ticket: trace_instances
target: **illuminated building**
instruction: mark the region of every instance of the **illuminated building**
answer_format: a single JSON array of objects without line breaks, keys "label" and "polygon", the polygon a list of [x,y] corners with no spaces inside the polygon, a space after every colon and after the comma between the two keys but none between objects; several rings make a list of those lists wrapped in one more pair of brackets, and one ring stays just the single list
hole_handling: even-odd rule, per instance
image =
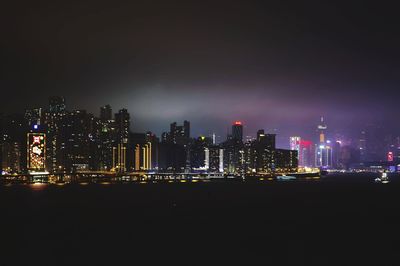
[{"label": "illuminated building", "polygon": [[[289,172],[296,172],[298,167],[298,150],[292,150],[276,149],[276,134],[267,134],[262,130],[258,130],[256,139],[245,143],[244,148],[245,165],[244,166],[246,174],[250,175],[255,174],[270,174],[276,172],[288,173]],[[301,140],[297,138],[291,143],[297,145],[300,150]]]},{"label": "illuminated building", "polygon": [[198,170],[200,171],[204,171],[209,168],[208,167],[205,162],[208,160],[209,163],[209,158],[206,157],[209,156],[208,149],[212,144],[212,140],[213,139],[202,136],[199,137],[195,139],[194,139],[192,145],[191,143],[190,152],[190,168],[196,171]]},{"label": "illuminated building", "polygon": [[206,156],[205,165],[206,171],[210,173],[222,173],[224,172],[224,168],[223,164],[224,160],[224,150],[219,147],[220,146],[213,145],[205,149],[205,152]]},{"label": "illuminated building", "polygon": [[273,168],[274,162],[273,151],[275,150],[276,146],[276,135],[274,134],[266,134],[265,135],[264,130],[259,130],[257,133],[257,139],[255,143],[254,142],[254,146],[256,153],[256,172],[270,172]]},{"label": "illuminated building", "polygon": [[275,171],[278,172],[295,172],[297,171],[298,163],[298,155],[296,150],[291,150],[277,149],[274,151],[275,167]]},{"label": "illuminated building", "polygon": [[274,169],[275,163],[274,152],[276,144],[276,134],[265,134],[264,130],[258,130],[256,139],[252,141],[246,142],[244,150],[245,162],[245,168],[247,173],[271,173]]},{"label": "illuminated building", "polygon": [[320,123],[317,128],[319,133],[319,142],[320,143],[316,144],[315,151],[315,166],[317,167],[324,168],[328,168],[332,167],[332,148],[330,140],[326,140],[325,131],[327,128],[326,124],[324,123],[324,119],[322,116],[321,119]]},{"label": "illuminated building", "polygon": [[332,149],[330,145],[328,144],[321,144],[316,147],[315,158],[316,156],[315,166],[317,167],[328,168],[332,166]]},{"label": "illuminated building", "polygon": [[290,150],[295,150],[299,151],[300,150],[300,146],[301,138],[297,136],[293,137],[290,137]]},{"label": "illuminated building", "polygon": [[130,116],[127,110],[128,109],[122,109],[117,113],[115,115],[115,123],[117,132],[118,142],[118,143],[122,143],[127,144],[128,142],[129,135],[130,129]]},{"label": "illuminated building", "polygon": [[332,167],[332,147],[331,147],[329,142],[326,143],[317,145],[315,151],[315,166],[317,167],[328,168]]},{"label": "illuminated building", "polygon": [[182,126],[178,126],[176,122],[170,124],[170,131],[168,137],[169,137],[169,141],[175,144],[183,145],[187,145],[189,143],[190,137],[190,122],[185,120]]},{"label": "illuminated building", "polygon": [[134,166],[134,170],[138,171],[141,170],[141,166],[140,159],[141,158],[140,153],[141,149],[139,144],[136,144],[135,149],[134,159],[135,161]]},{"label": "illuminated building", "polygon": [[65,116],[63,129],[61,134],[64,146],[62,149],[63,157],[62,161],[66,172],[73,172],[83,170],[97,169],[97,165],[92,165],[93,161],[91,159],[93,156],[98,159],[97,149],[91,148],[91,146],[97,144],[97,134],[95,133],[96,121],[91,114],[89,114],[84,110],[76,110],[69,113]]},{"label": "illuminated building", "polygon": [[232,138],[235,140],[239,141],[243,141],[243,126],[241,121],[235,121],[232,126]]},{"label": "illuminated building", "polygon": [[110,171],[113,167],[113,147],[117,147],[117,130],[115,120],[112,119],[112,110],[111,106],[107,105],[100,108],[100,118],[99,124],[100,128],[98,133],[99,135],[99,161],[98,166],[99,170]]},{"label": "illuminated building", "polygon": [[320,143],[324,143],[326,142],[325,137],[325,130],[327,129],[327,125],[325,124],[324,119],[322,116],[321,119],[320,123],[317,128],[319,132],[319,143],[322,144]]},{"label": "illuminated building", "polygon": [[49,110],[45,112],[44,117],[44,125],[47,129],[47,146],[46,154],[47,166],[48,170],[53,173],[58,172],[64,172],[65,168],[63,160],[65,159],[65,152],[66,144],[65,139],[63,134],[65,126],[65,118],[67,114],[65,98],[63,97],[54,96],[49,98]]},{"label": "illuminated building", "polygon": [[11,115],[6,115],[1,117],[1,126],[0,143],[1,148],[0,153],[1,153],[0,157],[2,157],[1,163],[1,167],[4,172],[15,173],[19,173],[26,172],[26,168],[27,164],[26,159],[26,142],[26,133],[28,129],[26,121],[23,115],[19,114],[13,114]]},{"label": "illuminated building", "polygon": [[150,142],[141,145],[136,143],[134,161],[135,159],[134,167],[136,171],[143,170],[152,170],[153,168],[152,144],[151,142]]},{"label": "illuminated building", "polygon": [[133,151],[133,159],[132,157],[133,164],[132,166],[134,171],[147,170],[151,170],[158,169],[158,139],[154,133],[150,132],[145,133],[147,134],[139,133],[131,133],[130,136],[131,148]]},{"label": "illuminated building", "polygon": [[190,150],[190,162],[191,170],[195,172],[216,173],[222,173],[224,170],[224,151],[219,145],[214,145],[212,137],[199,136],[201,137],[195,139],[191,145]]},{"label": "illuminated building", "polygon": [[129,155],[129,165],[127,165],[127,155],[126,151],[128,146],[130,146],[129,142],[130,126],[130,116],[127,109],[121,109],[115,115],[115,119],[116,139],[113,148],[113,169],[118,172],[126,172],[127,168],[131,168],[132,164],[133,156]]},{"label": "illuminated building", "polygon": [[45,172],[46,170],[46,134],[42,133],[28,133],[27,136],[27,148],[28,146],[27,155],[27,167],[29,171],[29,172],[33,173],[38,172]]},{"label": "illuminated building", "polygon": [[19,142],[3,142],[1,146],[1,155],[2,159],[1,164],[2,171],[6,172],[7,173],[20,173],[21,171],[21,161],[22,155],[21,150],[21,146]]},{"label": "illuminated building", "polygon": [[241,121],[235,121],[232,126],[232,134],[228,135],[226,141],[221,144],[221,145],[224,150],[224,157],[223,155],[224,163],[224,172],[235,175],[243,175],[245,171],[245,153],[243,141],[243,126]]},{"label": "illuminated building", "polygon": [[115,172],[122,173],[126,172],[126,147],[125,145],[120,143],[120,144],[117,145],[117,147],[113,147],[113,169]]},{"label": "illuminated building", "polygon": [[229,138],[226,141],[221,144],[221,146],[224,150],[224,154],[223,158],[224,160],[224,172],[230,174],[236,175],[240,175],[244,174],[245,159],[244,154],[244,146],[242,142],[235,139]]},{"label": "illuminated building", "polygon": [[133,164],[132,166],[133,170],[138,171],[143,170],[144,165],[143,154],[143,149],[142,149],[146,144],[147,143],[146,138],[146,134],[142,133],[130,133],[129,140],[130,140],[129,149],[129,154],[132,150],[133,152],[133,158],[131,158]]},{"label": "illuminated building", "polygon": [[41,125],[42,124],[43,116],[42,108],[38,108],[34,109],[29,109],[25,110],[25,112],[24,117],[28,124],[28,126],[39,125]]},{"label": "illuminated building", "polygon": [[145,144],[143,148],[142,146],[143,154],[143,164],[142,169],[145,170],[151,170],[152,168],[152,147],[151,142],[149,142]]},{"label": "illuminated building", "polygon": [[158,169],[158,159],[159,153],[158,148],[159,140],[157,136],[153,133],[151,131],[147,131],[149,132],[146,132],[146,142],[151,144],[151,151],[150,149],[151,155],[151,169]]},{"label": "illuminated building", "polygon": [[301,137],[296,136],[294,137],[290,137],[290,150],[294,150],[297,151],[298,155],[298,165],[302,167],[309,167],[313,166],[312,155],[313,155],[312,146],[312,142],[310,141],[301,139]]},{"label": "illuminated building", "polygon": [[301,140],[300,143],[299,151],[298,152],[299,166],[306,167],[312,167],[313,165],[313,145],[312,141],[306,140]]}]

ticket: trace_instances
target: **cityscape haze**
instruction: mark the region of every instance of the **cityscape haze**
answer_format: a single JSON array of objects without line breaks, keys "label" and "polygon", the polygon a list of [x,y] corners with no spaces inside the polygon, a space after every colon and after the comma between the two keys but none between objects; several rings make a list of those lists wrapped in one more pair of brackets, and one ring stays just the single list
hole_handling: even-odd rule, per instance
[{"label": "cityscape haze", "polygon": [[0,222],[1,234],[0,265],[319,265],[397,265],[399,260],[400,188],[400,125],[397,121],[400,95],[400,24],[398,8],[394,1],[342,1],[246,0],[187,1],[136,0],[26,1],[3,2],[0,11]]}]

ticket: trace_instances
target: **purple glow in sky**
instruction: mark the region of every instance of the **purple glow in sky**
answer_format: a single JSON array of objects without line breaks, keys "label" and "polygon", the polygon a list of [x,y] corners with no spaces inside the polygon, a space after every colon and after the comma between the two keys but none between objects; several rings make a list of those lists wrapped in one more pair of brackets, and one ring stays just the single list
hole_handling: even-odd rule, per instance
[{"label": "purple glow in sky", "polygon": [[239,3],[228,1],[195,3],[191,1],[169,3],[164,1],[129,2],[84,1],[77,3],[59,3],[48,1],[35,5],[28,1],[24,5],[8,2],[4,9],[8,11],[0,19],[2,29],[0,86],[5,100],[0,107],[0,112],[22,111],[20,106],[34,107],[46,105],[50,95],[65,95],[70,109],[87,109],[97,115],[100,105],[111,104],[114,110],[126,107],[131,113],[134,131],[152,130],[158,133],[168,129],[170,122],[191,120],[194,135],[216,133],[224,136],[232,121],[241,120],[245,122],[245,134],[254,134],[260,128],[275,132],[285,141],[289,135],[301,135],[313,139],[315,127],[321,114],[326,116],[330,131],[356,131],[367,122],[379,123],[398,132],[399,128],[395,122],[400,91],[398,87],[400,83],[400,31],[396,9],[363,1],[359,3],[332,3],[288,1],[282,2],[254,1]]}]

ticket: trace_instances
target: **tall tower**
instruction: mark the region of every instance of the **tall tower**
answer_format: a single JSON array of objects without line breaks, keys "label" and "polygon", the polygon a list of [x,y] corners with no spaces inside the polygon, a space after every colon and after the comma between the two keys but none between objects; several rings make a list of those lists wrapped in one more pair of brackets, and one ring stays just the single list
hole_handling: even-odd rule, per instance
[{"label": "tall tower", "polygon": [[64,97],[60,96],[54,96],[49,98],[49,108],[45,115],[44,123],[47,128],[47,132],[46,136],[47,138],[46,153],[47,167],[50,172],[61,172],[65,170],[64,160],[66,156],[65,151],[65,146],[66,140],[63,133],[68,124],[67,120],[68,113],[66,109],[66,101]]},{"label": "tall tower", "polygon": [[321,117],[320,123],[317,128],[317,129],[319,133],[319,142],[316,146],[315,153],[315,166],[317,167],[324,168],[328,168],[332,167],[332,148],[329,140],[326,140],[325,131],[327,129],[327,125],[325,124],[324,119],[325,118]]},{"label": "tall tower", "polygon": [[324,117],[322,115],[320,122],[320,123],[317,128],[318,128],[319,134],[319,141],[322,145],[323,142],[324,144],[326,140],[325,139],[325,131],[327,128],[327,126],[324,121]]}]

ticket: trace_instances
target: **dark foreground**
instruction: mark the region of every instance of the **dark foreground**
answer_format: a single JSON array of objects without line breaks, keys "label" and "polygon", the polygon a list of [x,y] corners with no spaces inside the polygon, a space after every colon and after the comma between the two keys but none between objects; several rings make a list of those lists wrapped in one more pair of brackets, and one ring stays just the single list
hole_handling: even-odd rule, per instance
[{"label": "dark foreground", "polygon": [[374,184],[369,177],[342,177],[310,182],[228,182],[106,185],[26,186],[0,187],[1,241],[1,265],[400,265],[400,181],[387,184]]}]

